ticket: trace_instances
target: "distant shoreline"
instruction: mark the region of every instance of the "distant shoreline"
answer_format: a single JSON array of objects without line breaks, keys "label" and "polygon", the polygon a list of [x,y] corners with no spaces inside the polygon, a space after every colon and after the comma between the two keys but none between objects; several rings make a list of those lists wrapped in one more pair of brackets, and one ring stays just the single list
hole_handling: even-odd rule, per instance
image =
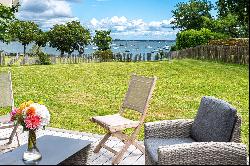
[{"label": "distant shoreline", "polygon": [[112,41],[163,41],[174,42],[177,40],[150,40],[136,39],[127,39],[129,40],[121,39],[115,39]]}]

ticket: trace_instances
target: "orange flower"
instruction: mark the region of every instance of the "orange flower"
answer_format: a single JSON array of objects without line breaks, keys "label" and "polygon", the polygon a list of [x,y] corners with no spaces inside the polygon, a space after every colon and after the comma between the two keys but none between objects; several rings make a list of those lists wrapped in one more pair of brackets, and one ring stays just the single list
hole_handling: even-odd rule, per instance
[{"label": "orange flower", "polygon": [[27,113],[26,111],[27,116],[35,115],[35,108],[34,107],[30,107],[27,111]]},{"label": "orange flower", "polygon": [[19,108],[21,110],[25,109],[26,107],[26,103],[22,103]]},{"label": "orange flower", "polygon": [[21,115],[22,114],[22,110],[21,109],[17,109],[16,115],[17,113],[17,115]]},{"label": "orange flower", "polygon": [[25,109],[25,108],[30,106],[30,105],[34,103],[34,102],[30,100],[30,101],[22,103],[19,108],[21,110]]}]

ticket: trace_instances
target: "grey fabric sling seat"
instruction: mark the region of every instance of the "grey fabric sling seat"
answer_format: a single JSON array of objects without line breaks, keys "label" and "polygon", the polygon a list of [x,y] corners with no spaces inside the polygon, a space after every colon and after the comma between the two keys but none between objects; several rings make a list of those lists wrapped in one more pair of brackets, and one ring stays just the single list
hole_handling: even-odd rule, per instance
[{"label": "grey fabric sling seat", "polygon": [[145,161],[146,165],[218,165],[247,165],[247,152],[246,145],[241,143],[240,126],[241,128],[241,118],[237,113],[235,108],[223,100],[212,97],[205,96],[201,100],[200,106],[195,119],[189,119],[169,120],[145,123],[145,137],[144,141],[145,149]]}]

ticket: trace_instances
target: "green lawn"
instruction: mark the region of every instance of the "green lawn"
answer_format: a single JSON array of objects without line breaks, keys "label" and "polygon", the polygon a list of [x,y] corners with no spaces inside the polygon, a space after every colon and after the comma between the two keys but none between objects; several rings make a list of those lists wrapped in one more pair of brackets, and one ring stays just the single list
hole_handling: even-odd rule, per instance
[{"label": "green lawn", "polygon": [[[185,60],[179,60],[156,62],[145,62],[127,63],[117,62],[73,64],[65,64],[45,66],[32,66],[4,67],[0,68],[0,71],[4,71],[11,70],[13,77],[13,85],[15,101],[16,106],[22,102],[29,100],[38,101],[42,101],[49,109],[51,113],[51,121],[50,126],[53,127],[103,134],[105,130],[89,121],[90,117],[98,115],[104,115],[117,113],[128,86],[128,82],[132,73],[148,76],[157,76],[158,78],[155,91],[148,111],[147,122],[152,121],[167,119],[194,118],[200,103],[201,97],[205,95],[212,96],[226,100],[234,106],[243,117],[242,134],[244,143],[248,145],[249,125],[249,83],[248,66],[217,63],[213,62],[183,59]],[[143,131],[141,129],[140,138],[143,138]],[[130,112],[127,116],[134,118]],[[2,110],[1,114],[7,113]]]}]

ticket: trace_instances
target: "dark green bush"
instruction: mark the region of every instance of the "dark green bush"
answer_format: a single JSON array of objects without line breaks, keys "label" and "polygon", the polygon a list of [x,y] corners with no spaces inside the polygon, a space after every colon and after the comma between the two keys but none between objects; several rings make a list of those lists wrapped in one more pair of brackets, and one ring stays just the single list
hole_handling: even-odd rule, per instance
[{"label": "dark green bush", "polygon": [[100,59],[101,63],[103,61],[108,61],[113,59],[113,52],[111,50],[107,50],[101,51],[103,50],[99,50],[95,52],[94,51],[94,56]]},{"label": "dark green bush", "polygon": [[171,46],[170,51],[176,51],[177,49],[176,45],[172,45],[174,46]]},{"label": "dark green bush", "polygon": [[200,45],[202,45],[207,44],[210,40],[219,39],[224,39],[228,37],[224,34],[213,32],[212,31],[208,29],[203,28],[200,30],[196,30],[192,29],[180,32],[177,34],[176,43],[177,50],[193,47]]},{"label": "dark green bush", "polygon": [[39,59],[41,65],[50,65],[51,63],[51,59],[50,61],[49,55],[43,52],[38,52],[37,55]]}]

